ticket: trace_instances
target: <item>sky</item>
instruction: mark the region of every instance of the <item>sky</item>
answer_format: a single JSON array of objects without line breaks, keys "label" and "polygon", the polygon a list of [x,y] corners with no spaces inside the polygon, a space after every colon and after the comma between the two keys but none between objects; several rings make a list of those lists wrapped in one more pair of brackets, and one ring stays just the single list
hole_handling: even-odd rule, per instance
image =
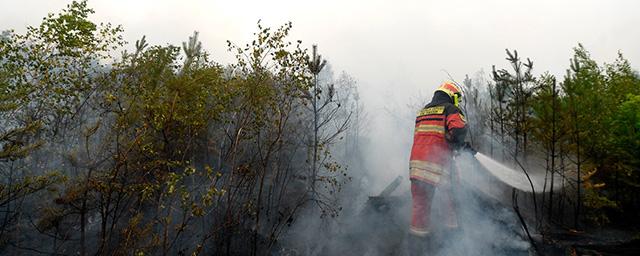
[{"label": "sky", "polygon": [[[412,128],[410,119],[398,123],[388,113],[395,111],[414,111],[405,104],[416,99],[416,95],[429,95],[443,81],[448,79],[447,72],[458,81],[483,69],[487,79],[493,64],[500,68],[507,68],[505,49],[516,49],[521,56],[531,58],[534,63],[534,74],[540,74],[547,71],[559,77],[563,76],[569,65],[573,47],[581,42],[598,62],[612,62],[620,50],[636,70],[640,67],[640,14],[640,0],[538,0],[534,1],[506,0],[469,1],[451,0],[430,1],[334,0],[317,1],[295,0],[256,1],[242,0],[187,0],[179,1],[157,0],[89,0],[89,5],[97,12],[90,18],[96,22],[109,22],[123,25],[125,39],[131,43],[126,47],[133,48],[133,42],[145,35],[151,44],[181,44],[195,31],[199,31],[203,47],[212,54],[213,59],[221,63],[229,63],[233,56],[226,52],[226,40],[242,44],[252,41],[258,19],[264,26],[277,27],[289,21],[293,23],[291,41],[300,39],[307,48],[318,43],[320,52],[330,63],[335,74],[345,71],[357,79],[362,98],[371,119],[372,156],[378,160],[371,163],[376,172],[383,173],[381,180],[392,180],[395,175],[405,175]],[[19,34],[28,25],[36,26],[47,13],[60,11],[70,0],[0,0],[0,30],[15,29]]]}]

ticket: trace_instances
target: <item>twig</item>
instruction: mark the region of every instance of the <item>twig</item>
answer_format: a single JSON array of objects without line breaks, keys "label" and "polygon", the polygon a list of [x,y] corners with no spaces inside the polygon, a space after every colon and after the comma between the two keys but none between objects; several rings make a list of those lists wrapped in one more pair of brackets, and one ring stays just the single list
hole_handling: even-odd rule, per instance
[{"label": "twig", "polygon": [[530,241],[533,247],[535,252],[538,253],[539,251],[536,244],[531,235],[528,229],[528,227],[525,221],[520,212],[517,199],[517,192],[515,188],[513,188],[512,191],[512,205],[515,212],[518,217],[520,222]]},{"label": "twig", "polygon": [[24,250],[34,252],[39,254],[54,255],[66,255],[68,254],[63,254],[51,252],[47,252],[35,249],[34,248],[24,247],[18,245],[13,242],[8,241],[7,244],[8,244],[20,250]]}]

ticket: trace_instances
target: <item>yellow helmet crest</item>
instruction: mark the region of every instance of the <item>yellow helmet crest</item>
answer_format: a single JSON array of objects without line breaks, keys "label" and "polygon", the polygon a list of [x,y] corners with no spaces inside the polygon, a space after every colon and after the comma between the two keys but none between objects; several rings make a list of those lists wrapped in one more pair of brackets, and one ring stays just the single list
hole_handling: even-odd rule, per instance
[{"label": "yellow helmet crest", "polygon": [[447,94],[453,101],[455,106],[458,106],[461,98],[462,98],[462,92],[461,88],[454,83],[452,82],[445,82],[435,91],[441,91]]}]

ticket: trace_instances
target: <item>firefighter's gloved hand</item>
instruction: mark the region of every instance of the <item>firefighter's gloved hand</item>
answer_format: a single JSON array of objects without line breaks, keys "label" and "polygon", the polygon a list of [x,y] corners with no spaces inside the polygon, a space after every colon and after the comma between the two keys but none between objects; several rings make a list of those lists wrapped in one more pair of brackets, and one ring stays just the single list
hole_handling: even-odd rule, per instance
[{"label": "firefighter's gloved hand", "polygon": [[473,155],[477,154],[477,152],[468,142],[464,144],[463,149],[464,150],[471,153]]}]

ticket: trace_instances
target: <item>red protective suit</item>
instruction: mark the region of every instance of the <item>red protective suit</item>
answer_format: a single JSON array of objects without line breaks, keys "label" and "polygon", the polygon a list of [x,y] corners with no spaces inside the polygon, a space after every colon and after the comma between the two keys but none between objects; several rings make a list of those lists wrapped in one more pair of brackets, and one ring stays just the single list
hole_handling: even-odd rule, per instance
[{"label": "red protective suit", "polygon": [[450,171],[452,167],[452,150],[463,146],[465,134],[465,119],[460,109],[454,105],[453,93],[460,93],[458,87],[450,83],[444,83],[436,92],[431,102],[424,107],[418,114],[416,120],[413,144],[410,159],[410,170],[411,188],[413,200],[412,219],[410,230],[411,234],[419,236],[427,236],[430,230],[429,220],[431,213],[430,209],[434,191],[437,186],[441,186],[446,205],[445,224],[452,228],[457,227],[457,222],[450,191],[452,186],[451,182]]}]

